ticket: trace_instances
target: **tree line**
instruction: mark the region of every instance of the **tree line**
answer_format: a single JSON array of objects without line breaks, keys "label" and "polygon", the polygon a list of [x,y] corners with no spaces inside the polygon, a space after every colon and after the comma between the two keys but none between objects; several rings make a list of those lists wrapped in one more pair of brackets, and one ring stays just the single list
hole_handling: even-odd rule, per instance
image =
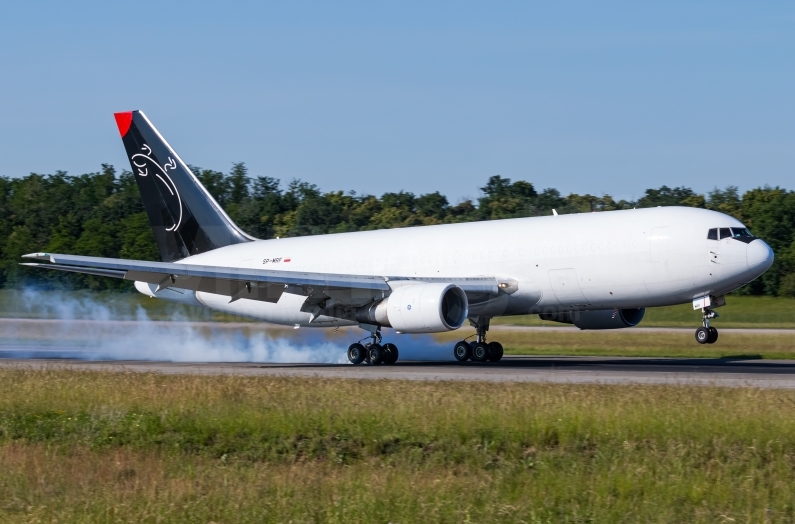
[{"label": "tree line", "polygon": [[[439,192],[418,195],[404,191],[376,196],[343,191],[322,192],[316,185],[295,179],[285,185],[272,177],[250,177],[244,163],[234,163],[229,173],[192,167],[194,173],[242,230],[260,239],[546,215],[554,209],[560,214],[677,205],[713,209],[741,219],[753,233],[768,242],[777,254],[774,265],[764,276],[742,289],[740,293],[788,296],[795,297],[795,192],[777,187],[760,187],[741,193],[733,186],[699,194],[686,187],[648,189],[638,201],[614,200],[610,195],[570,194],[565,196],[551,187],[538,192],[532,183],[496,175],[489,178],[478,198],[453,204]],[[160,259],[133,174],[125,170],[119,175],[112,165],[103,164],[101,171],[75,176],[60,171],[50,175],[32,174],[19,178],[0,177],[0,285],[11,289],[33,284],[48,288],[131,289],[129,283],[103,278],[32,270],[19,265],[21,254],[39,251],[146,260]]]}]

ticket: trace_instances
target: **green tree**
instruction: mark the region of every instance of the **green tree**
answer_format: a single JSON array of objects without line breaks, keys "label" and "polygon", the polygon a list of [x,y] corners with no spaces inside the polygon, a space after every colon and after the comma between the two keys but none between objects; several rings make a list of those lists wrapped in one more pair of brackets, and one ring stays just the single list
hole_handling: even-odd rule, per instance
[{"label": "green tree", "polygon": [[446,197],[442,195],[438,192],[421,195],[416,201],[416,207],[418,214],[422,217],[425,224],[435,224],[442,223],[448,211],[449,203]]},{"label": "green tree", "polygon": [[795,193],[778,187],[772,188],[767,186],[747,191],[742,198],[742,214],[745,218],[744,222],[752,231],[755,235],[765,240],[771,247],[777,255],[771,268],[756,281],[750,284],[749,289],[750,293],[763,293],[771,295],[777,294],[781,279],[788,270],[786,257],[780,256],[789,250],[795,240]]},{"label": "green tree", "polygon": [[220,206],[225,207],[230,193],[229,183],[226,177],[222,172],[190,166],[191,169],[201,183],[213,197]]},{"label": "green tree", "polygon": [[637,201],[637,207],[680,206],[701,207],[705,207],[704,197],[693,192],[690,188],[680,187],[670,188],[664,185],[657,189],[647,189],[644,196]]},{"label": "green tree", "polygon": [[537,215],[537,194],[532,184],[525,181],[519,181],[512,183],[509,178],[504,178],[499,175],[491,176],[486,185],[480,188],[484,195],[480,198],[478,206],[482,220],[523,217]]},{"label": "green tree", "polygon": [[228,200],[229,204],[239,204],[249,197],[249,192],[250,180],[248,176],[248,171],[244,163],[234,163],[232,168],[226,180],[226,185],[228,188]]},{"label": "green tree", "polygon": [[728,186],[724,191],[716,188],[709,192],[707,196],[706,205],[707,209],[721,212],[732,216],[742,221],[743,220],[742,211],[742,203],[737,186]]}]

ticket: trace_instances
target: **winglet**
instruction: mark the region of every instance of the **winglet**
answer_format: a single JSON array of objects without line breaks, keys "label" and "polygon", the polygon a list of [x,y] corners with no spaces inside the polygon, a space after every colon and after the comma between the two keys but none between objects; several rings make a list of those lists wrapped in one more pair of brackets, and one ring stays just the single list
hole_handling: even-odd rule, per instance
[{"label": "winglet", "polygon": [[114,113],[114,115],[121,137],[124,138],[128,131],[131,126],[133,118],[133,114],[132,110],[127,112]]}]

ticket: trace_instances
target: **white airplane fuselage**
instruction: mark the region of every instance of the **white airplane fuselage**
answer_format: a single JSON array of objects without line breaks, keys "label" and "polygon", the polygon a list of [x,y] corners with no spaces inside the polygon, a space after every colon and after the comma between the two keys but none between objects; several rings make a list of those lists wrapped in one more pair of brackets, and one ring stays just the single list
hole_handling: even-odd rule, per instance
[{"label": "white airplane fuselage", "polygon": [[[705,295],[721,296],[755,279],[771,265],[773,252],[761,239],[745,242],[731,238],[708,240],[708,230],[715,228],[745,228],[741,222],[729,215],[702,209],[678,207],[653,208],[502,220],[277,239],[236,244],[186,258],[181,263],[241,268],[398,277],[457,277],[490,276],[506,283],[508,292],[480,304],[470,304],[470,316],[497,316],[566,311],[653,307],[686,303]],[[300,309],[306,297],[284,293],[276,303],[242,299],[231,303],[228,296],[184,290],[163,289],[155,293],[155,286],[137,281],[136,288],[147,295],[285,325],[323,327],[356,323],[323,316],[315,318]]]}]

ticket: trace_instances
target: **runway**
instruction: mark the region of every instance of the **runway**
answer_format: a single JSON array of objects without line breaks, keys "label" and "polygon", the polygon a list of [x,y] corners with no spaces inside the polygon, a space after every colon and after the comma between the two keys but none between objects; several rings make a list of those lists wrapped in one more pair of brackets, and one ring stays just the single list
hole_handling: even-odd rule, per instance
[{"label": "runway", "polygon": [[0,368],[52,368],[123,372],[148,372],[172,374],[221,374],[251,376],[288,376],[357,379],[438,380],[553,383],[564,384],[638,384],[709,385],[733,387],[795,388],[795,361],[728,359],[625,358],[615,357],[554,357],[506,356],[500,363],[400,362],[393,366],[355,366],[347,364],[273,364],[251,363],[184,363],[149,361],[92,361],[64,358],[57,359],[47,358],[47,348],[40,348],[33,359],[8,358],[11,348],[5,347],[0,352]]},{"label": "runway", "polygon": [[[452,360],[451,344],[426,335],[401,337],[400,348],[401,360],[394,366],[354,366],[347,363],[344,352],[353,336],[361,336],[358,329],[348,328],[339,331],[294,329],[254,323],[242,323],[95,320],[0,319],[0,367],[50,367],[97,370],[172,373],[225,374],[363,379],[442,380],[513,382],[630,384],[689,384],[778,388],[795,388],[795,360],[764,360],[753,355],[754,344],[738,348],[737,356],[722,358],[588,357],[554,356],[507,356],[499,363],[460,363]],[[554,332],[578,334],[580,330],[566,326],[544,327],[494,326],[494,332]],[[787,346],[795,341],[793,330],[768,330],[722,329],[726,337],[732,333],[777,336]],[[665,328],[634,328],[633,333],[687,332],[691,329]],[[305,362],[301,364],[267,363],[263,362]]]}]

